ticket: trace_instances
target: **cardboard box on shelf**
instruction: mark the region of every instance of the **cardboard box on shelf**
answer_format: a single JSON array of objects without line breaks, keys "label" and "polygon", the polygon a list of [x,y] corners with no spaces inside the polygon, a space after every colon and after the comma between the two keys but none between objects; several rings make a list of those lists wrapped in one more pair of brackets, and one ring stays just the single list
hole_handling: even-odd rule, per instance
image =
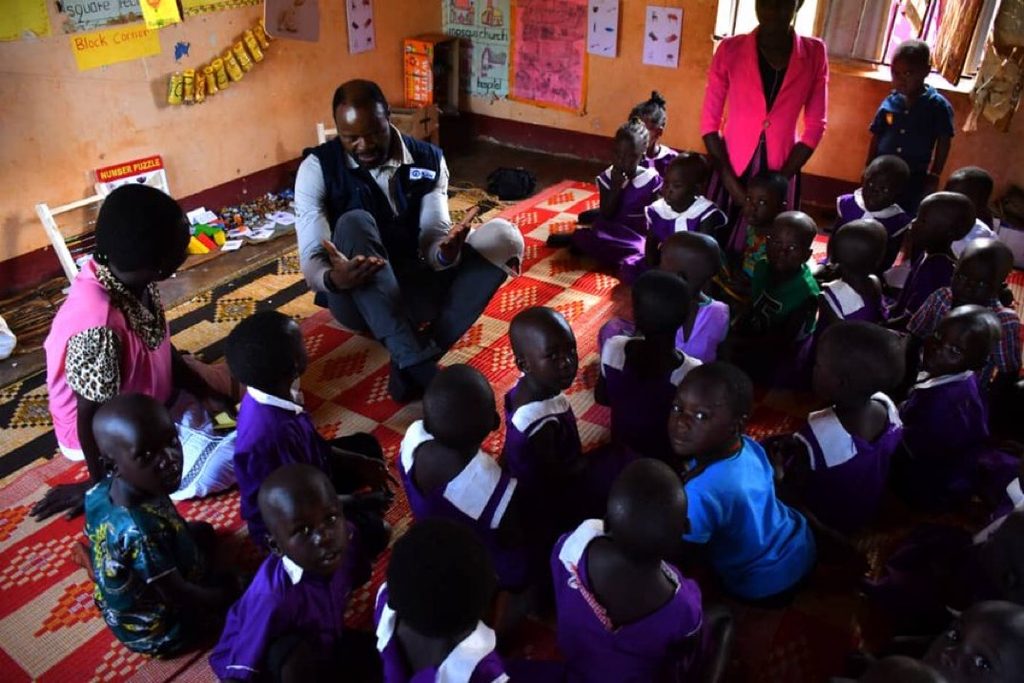
[{"label": "cardboard box on shelf", "polygon": [[428,141],[434,144],[439,144],[439,108],[432,104],[416,108],[391,108],[391,121],[399,131],[417,139]]}]

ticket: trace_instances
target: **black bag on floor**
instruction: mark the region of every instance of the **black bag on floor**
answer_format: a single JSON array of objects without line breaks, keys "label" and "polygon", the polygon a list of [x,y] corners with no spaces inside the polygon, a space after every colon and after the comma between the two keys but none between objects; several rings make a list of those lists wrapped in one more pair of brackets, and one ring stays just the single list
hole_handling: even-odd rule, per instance
[{"label": "black bag on floor", "polygon": [[490,173],[487,179],[488,183],[487,190],[490,194],[496,195],[503,201],[523,199],[533,194],[536,186],[536,178],[534,174],[522,168],[511,168],[501,167]]}]

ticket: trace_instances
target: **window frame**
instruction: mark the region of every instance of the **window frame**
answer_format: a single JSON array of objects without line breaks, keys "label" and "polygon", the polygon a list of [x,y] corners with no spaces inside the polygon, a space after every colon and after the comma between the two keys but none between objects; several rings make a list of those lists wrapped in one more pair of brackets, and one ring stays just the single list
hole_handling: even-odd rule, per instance
[{"label": "window frame", "polygon": [[[961,80],[973,80],[976,76],[981,64],[986,43],[991,31],[1000,0],[983,0],[984,4],[968,53],[968,58],[961,75]],[[741,2],[756,2],[756,0],[719,0],[716,9],[716,17],[713,35],[715,42],[737,34],[736,29],[740,16]],[[890,15],[880,30],[885,32],[878,52],[879,56],[874,58],[856,55],[829,52],[830,58],[854,64],[861,64],[875,68],[889,67],[889,62],[886,58],[893,38],[893,21]],[[812,35],[823,38],[831,9],[839,2],[855,2],[859,5],[865,5],[864,0],[815,0],[814,31]],[[926,0],[926,16],[918,35],[926,35],[937,10],[938,3],[951,0]],[[719,10],[723,3],[728,3],[731,33],[724,34],[720,31]]]}]

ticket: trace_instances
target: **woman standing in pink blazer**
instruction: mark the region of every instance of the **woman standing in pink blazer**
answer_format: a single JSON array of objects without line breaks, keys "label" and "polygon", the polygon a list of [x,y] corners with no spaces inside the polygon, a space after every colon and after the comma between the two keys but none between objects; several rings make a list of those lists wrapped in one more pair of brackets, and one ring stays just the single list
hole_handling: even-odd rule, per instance
[{"label": "woman standing in pink blazer", "polygon": [[[715,52],[709,72],[701,121],[701,132],[709,154],[716,163],[717,170],[709,194],[727,213],[735,227],[726,246],[731,252],[742,248],[746,234],[742,211],[746,201],[746,182],[759,172],[772,171],[780,173],[790,180],[789,210],[799,208],[799,172],[825,133],[828,80],[828,61],[825,44],[819,39],[797,35],[792,27],[794,16],[804,0],[757,0],[756,9],[759,25],[753,32],[724,39]],[[803,111],[802,133],[798,133],[797,124]]]}]

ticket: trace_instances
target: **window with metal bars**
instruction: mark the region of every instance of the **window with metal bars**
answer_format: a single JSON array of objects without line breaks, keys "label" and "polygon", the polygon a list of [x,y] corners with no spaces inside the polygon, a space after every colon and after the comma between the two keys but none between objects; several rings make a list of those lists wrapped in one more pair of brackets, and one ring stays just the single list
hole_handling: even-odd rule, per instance
[{"label": "window with metal bars", "polygon": [[[831,56],[861,61],[877,65],[888,65],[895,50],[902,41],[919,38],[935,48],[944,10],[950,3],[964,0],[805,0],[796,17],[795,28],[802,35],[818,36],[825,40]],[[719,0],[714,34],[719,38],[749,32],[757,26],[756,0]],[[986,41],[1000,0],[981,0],[982,7],[962,72],[963,76],[972,77],[977,71],[982,58]]]}]

